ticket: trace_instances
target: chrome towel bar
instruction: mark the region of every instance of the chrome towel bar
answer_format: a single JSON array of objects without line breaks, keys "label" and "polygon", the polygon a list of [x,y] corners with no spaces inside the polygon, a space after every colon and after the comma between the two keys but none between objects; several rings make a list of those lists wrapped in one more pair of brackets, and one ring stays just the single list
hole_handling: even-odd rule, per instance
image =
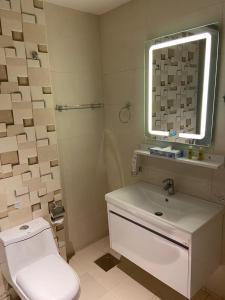
[{"label": "chrome towel bar", "polygon": [[68,105],[56,105],[55,109],[60,112],[64,111],[65,110],[82,109],[95,109],[104,107],[104,104],[102,103],[94,103],[92,104],[84,104]]}]

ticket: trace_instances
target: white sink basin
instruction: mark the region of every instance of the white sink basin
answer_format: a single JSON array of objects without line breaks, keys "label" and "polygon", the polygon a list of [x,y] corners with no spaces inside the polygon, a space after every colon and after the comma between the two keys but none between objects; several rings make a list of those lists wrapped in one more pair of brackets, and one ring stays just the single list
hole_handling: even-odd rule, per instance
[{"label": "white sink basin", "polygon": [[172,196],[168,196],[161,188],[144,182],[141,182],[136,184],[119,189],[110,193],[106,194],[105,198],[107,202],[110,242],[112,248],[145,270],[189,299],[202,287],[209,276],[220,264],[222,245],[222,226],[223,222],[224,206],[186,195],[179,192]]},{"label": "white sink basin", "polygon": [[[122,188],[107,194],[105,196],[106,201],[138,216],[148,218],[152,218],[166,222],[189,233],[193,233],[212,218],[224,210],[224,206],[180,193],[170,196],[160,187],[144,182],[139,182],[139,183]],[[161,216],[156,216],[157,211],[164,214]]]}]

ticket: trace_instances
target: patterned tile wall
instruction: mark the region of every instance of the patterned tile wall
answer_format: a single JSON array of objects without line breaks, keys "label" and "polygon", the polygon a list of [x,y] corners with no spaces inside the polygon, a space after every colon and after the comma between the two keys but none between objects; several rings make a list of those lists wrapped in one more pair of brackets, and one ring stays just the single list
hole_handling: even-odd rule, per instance
[{"label": "patterned tile wall", "polygon": [[174,133],[181,132],[196,133],[197,130],[196,123],[198,86],[199,68],[199,41],[157,50],[154,51],[153,64],[153,129],[158,130],[169,131],[173,134],[167,139],[179,139]]},{"label": "patterned tile wall", "polygon": [[[49,208],[53,201],[62,201],[62,194],[60,180],[60,173],[58,161],[57,142],[53,105],[53,99],[49,69],[48,51],[43,4],[41,0],[0,0],[0,129],[0,227],[2,231],[6,229],[41,216],[49,218]],[[61,254],[65,257],[64,228],[61,226],[55,229],[56,237]]]}]

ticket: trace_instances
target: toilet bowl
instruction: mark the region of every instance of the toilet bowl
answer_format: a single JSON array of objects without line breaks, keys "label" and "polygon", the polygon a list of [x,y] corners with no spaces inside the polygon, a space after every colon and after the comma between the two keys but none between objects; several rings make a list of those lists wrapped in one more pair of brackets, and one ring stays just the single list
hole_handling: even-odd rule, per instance
[{"label": "toilet bowl", "polygon": [[77,300],[79,296],[80,285],[78,276],[59,254],[55,243],[51,229],[50,224],[42,218],[38,218],[25,224],[4,231],[0,233],[0,258],[1,270],[5,278],[23,300]]}]

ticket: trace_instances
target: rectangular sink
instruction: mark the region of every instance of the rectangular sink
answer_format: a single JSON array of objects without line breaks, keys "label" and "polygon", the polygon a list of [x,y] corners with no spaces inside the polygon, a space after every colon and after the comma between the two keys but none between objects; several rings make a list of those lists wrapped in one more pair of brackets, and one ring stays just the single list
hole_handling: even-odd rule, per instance
[{"label": "rectangular sink", "polygon": [[[184,194],[180,193],[176,193],[175,195],[169,196],[163,191],[161,187],[143,182],[138,183],[122,188],[107,194],[105,196],[107,203],[111,203],[136,215],[147,218],[153,218],[156,220],[161,220],[174,226],[193,234],[199,228],[206,223],[217,214],[223,211],[224,206]],[[161,212],[164,214],[160,218],[155,215],[156,212]]]},{"label": "rectangular sink", "polygon": [[222,238],[222,226],[224,210],[224,206],[180,193],[170,196],[167,195],[160,187],[143,182],[119,189],[105,195],[107,203],[109,225],[110,241],[112,248],[145,270],[189,299],[202,287],[209,276],[220,265]]}]

